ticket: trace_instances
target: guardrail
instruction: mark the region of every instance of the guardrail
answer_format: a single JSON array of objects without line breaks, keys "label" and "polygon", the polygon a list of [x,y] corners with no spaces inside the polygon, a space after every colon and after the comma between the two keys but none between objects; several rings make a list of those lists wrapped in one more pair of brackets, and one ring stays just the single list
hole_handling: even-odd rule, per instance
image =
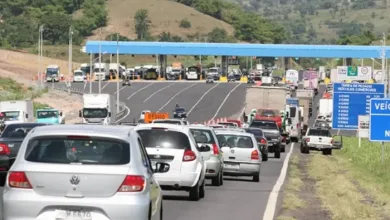
[{"label": "guardrail", "polygon": [[[59,85],[58,84],[54,86],[52,85],[45,85],[45,89],[46,88],[50,90],[55,90],[67,92],[70,94],[84,95],[84,91],[81,89],[70,87]],[[119,111],[116,116],[116,118],[119,118],[125,115],[126,111],[127,110],[125,106],[126,106],[124,102],[120,102],[119,105]]]}]

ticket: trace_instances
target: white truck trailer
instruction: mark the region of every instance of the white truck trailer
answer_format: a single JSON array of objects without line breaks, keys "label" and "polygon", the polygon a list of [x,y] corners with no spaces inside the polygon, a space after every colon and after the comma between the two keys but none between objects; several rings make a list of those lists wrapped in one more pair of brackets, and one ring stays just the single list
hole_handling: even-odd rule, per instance
[{"label": "white truck trailer", "polygon": [[20,100],[18,101],[4,101],[0,102],[0,110],[4,115],[5,124],[19,123],[34,122],[34,114],[33,101],[31,100]]},{"label": "white truck trailer", "polygon": [[88,124],[97,124],[108,125],[116,123],[116,101],[113,95],[109,94],[83,94],[83,109],[79,112],[79,116],[82,118],[82,122]]}]

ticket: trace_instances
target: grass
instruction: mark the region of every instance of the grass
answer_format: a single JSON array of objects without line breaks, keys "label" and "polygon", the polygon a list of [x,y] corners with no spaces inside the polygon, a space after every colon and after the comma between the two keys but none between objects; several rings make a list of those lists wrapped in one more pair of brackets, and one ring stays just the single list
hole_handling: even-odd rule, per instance
[{"label": "grass", "polygon": [[[166,32],[183,37],[187,37],[189,35],[199,34],[201,35],[206,34],[216,27],[225,29],[229,34],[233,34],[234,29],[231,25],[199,12],[192,8],[172,1],[164,0],[112,0],[106,2],[109,15],[109,21],[107,26],[103,29],[102,34],[104,37],[109,35],[111,33],[118,33],[131,39],[135,39],[136,35],[134,28],[134,16],[137,10],[142,9],[147,9],[149,12],[149,18],[152,24],[149,32],[155,37],[163,32]],[[184,19],[187,19],[191,24],[191,28],[180,28],[180,21]],[[99,39],[99,36],[95,35],[89,38],[92,39]],[[204,39],[198,39],[202,41]]]}]

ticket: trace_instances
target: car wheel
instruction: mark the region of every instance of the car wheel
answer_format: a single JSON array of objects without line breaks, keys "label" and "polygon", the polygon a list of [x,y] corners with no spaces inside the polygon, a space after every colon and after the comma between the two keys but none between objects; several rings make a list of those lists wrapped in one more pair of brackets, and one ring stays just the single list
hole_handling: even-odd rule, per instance
[{"label": "car wheel", "polygon": [[195,186],[191,188],[189,192],[189,196],[190,200],[194,201],[198,201],[200,198],[200,190],[199,181]]},{"label": "car wheel", "polygon": [[205,196],[205,179],[204,179],[201,186],[200,185],[199,196],[200,198],[204,198]]},{"label": "car wheel", "polygon": [[221,181],[222,171],[220,171],[217,176],[213,177],[212,180],[212,185],[215,186],[219,186],[221,185]]},{"label": "car wheel", "polygon": [[279,145],[275,148],[274,157],[276,158],[280,158],[281,148],[281,146]]},{"label": "car wheel", "polygon": [[260,182],[260,173],[258,173],[254,175],[253,178],[253,182]]},{"label": "car wheel", "polygon": [[161,201],[160,212],[160,220],[163,220],[163,204]]},{"label": "car wheel", "polygon": [[220,184],[222,187],[223,183],[223,170],[221,171],[220,180]]},{"label": "car wheel", "polygon": [[324,149],[323,151],[323,155],[332,155],[332,149]]},{"label": "car wheel", "polygon": [[282,145],[281,150],[282,153],[286,152],[285,151],[285,145]]},{"label": "car wheel", "polygon": [[268,152],[264,152],[263,154],[262,152],[262,161],[268,161]]}]

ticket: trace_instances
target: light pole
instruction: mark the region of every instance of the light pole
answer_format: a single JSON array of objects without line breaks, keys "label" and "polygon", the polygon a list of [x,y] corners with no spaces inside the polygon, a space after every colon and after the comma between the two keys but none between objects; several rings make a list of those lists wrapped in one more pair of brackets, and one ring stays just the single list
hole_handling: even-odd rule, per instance
[{"label": "light pole", "polygon": [[92,60],[92,56],[93,56],[92,52],[90,52],[90,73],[91,71],[90,75],[90,79],[89,84],[90,82],[89,91],[90,89],[89,93],[92,94],[92,75],[94,70],[93,69],[93,62],[94,62],[99,59],[100,59],[100,57],[107,53],[106,51],[101,54],[99,54],[99,57]]},{"label": "light pole", "polygon": [[[73,75],[72,74],[72,39],[73,33],[72,26],[70,26],[69,31],[69,55],[68,59],[69,58],[68,62],[69,76]],[[68,77],[69,79],[68,81],[69,83],[70,86],[70,78]]]},{"label": "light pole", "polygon": [[43,24],[39,26],[39,31],[38,54],[38,70],[39,82],[41,87],[43,86],[43,82],[42,73],[43,69],[41,65],[43,53],[43,36],[44,26]]},{"label": "light pole", "polygon": [[[100,28],[99,35],[100,35],[99,50],[99,72],[100,74],[101,68],[101,49],[102,33],[102,28]],[[99,89],[99,95],[101,92],[101,76],[99,75],[99,85],[98,83]],[[105,76],[106,75],[102,76],[105,77]]]},{"label": "light pole", "polygon": [[117,45],[116,49],[117,61],[117,73],[116,77],[117,83],[117,106],[116,104],[117,110],[117,114],[119,111],[119,100],[120,94],[119,96],[120,91],[119,86],[120,86],[119,79],[119,35],[117,32]]}]

